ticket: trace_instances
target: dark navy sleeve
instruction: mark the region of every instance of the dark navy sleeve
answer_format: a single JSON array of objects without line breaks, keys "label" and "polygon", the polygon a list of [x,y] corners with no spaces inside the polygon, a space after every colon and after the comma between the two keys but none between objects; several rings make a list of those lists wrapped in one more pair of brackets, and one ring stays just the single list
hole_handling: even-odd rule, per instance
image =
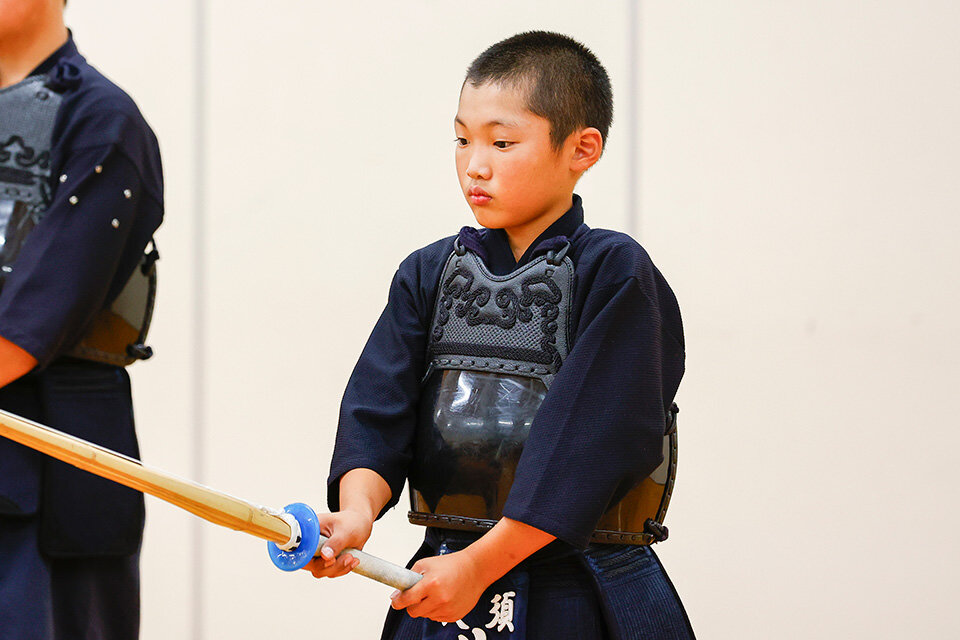
[{"label": "dark navy sleeve", "polygon": [[97,312],[109,305],[122,290],[163,216],[163,186],[158,141],[131,98],[83,60],[70,39],[46,73],[49,86],[63,97],[52,132],[50,192],[51,201],[41,220],[27,238],[0,295],[0,334],[35,356],[41,369],[80,340]]},{"label": "dark navy sleeve", "polygon": [[448,238],[414,253],[401,264],[391,284],[387,305],[374,328],[350,378],[342,401],[337,435],[328,484],[328,505],[331,511],[339,510],[339,482],[344,473],[356,468],[368,468],[382,476],[391,487],[392,497],[380,515],[398,502],[412,457],[421,379],[425,371],[427,338],[435,292],[445,260],[452,250],[453,238]]},{"label": "dark navy sleeve", "polygon": [[[605,255],[597,275],[591,276],[571,351],[550,388],[534,420],[503,515],[541,529],[574,546],[585,547],[596,524],[608,506],[656,469],[661,461],[666,409],[672,401],[683,372],[683,343],[679,312],[673,294],[641,248],[637,244],[613,246]],[[590,269],[577,267],[579,277]]]},{"label": "dark navy sleeve", "polygon": [[41,368],[80,339],[95,314],[117,295],[132,271],[162,216],[162,205],[144,184],[139,169],[120,143],[75,150],[64,159],[54,180],[59,183],[50,206],[41,221],[29,236],[0,296],[0,335],[21,347],[37,359]]}]

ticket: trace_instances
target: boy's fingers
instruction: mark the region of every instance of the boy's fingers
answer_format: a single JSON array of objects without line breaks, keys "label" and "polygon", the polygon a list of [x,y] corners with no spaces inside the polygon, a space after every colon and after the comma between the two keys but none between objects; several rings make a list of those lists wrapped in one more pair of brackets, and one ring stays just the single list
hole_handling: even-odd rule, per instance
[{"label": "boy's fingers", "polygon": [[329,566],[324,566],[320,560],[318,559],[310,563],[307,567],[316,578],[333,578],[342,576],[354,570],[360,561],[347,553]]},{"label": "boy's fingers", "polygon": [[330,570],[328,577],[333,578],[340,577],[349,573],[352,571],[352,564],[343,564],[339,562]]},{"label": "boy's fingers", "polygon": [[424,597],[424,592],[423,581],[422,581],[405,591],[395,591],[391,598],[392,601],[391,606],[395,609],[405,609],[422,601]]},{"label": "boy's fingers", "polygon": [[[429,581],[426,579],[421,579],[418,583],[404,591],[395,591],[391,596],[392,603],[391,606],[395,609],[402,609],[407,608],[420,602],[426,597],[426,593]],[[411,570],[422,575],[426,574],[427,566],[426,559],[421,559],[412,566]]]},{"label": "boy's fingers", "polygon": [[428,598],[407,608],[407,612],[411,617],[420,618],[428,618],[432,619],[432,615],[437,608],[430,606],[430,599]]},{"label": "boy's fingers", "polygon": [[305,567],[305,568],[311,572],[314,577],[318,578],[329,577],[330,569],[324,566],[320,560],[314,560]]},{"label": "boy's fingers", "polygon": [[336,563],[338,570],[342,569],[344,573],[349,572],[355,567],[358,561],[355,557],[348,553],[344,553],[338,558]]}]

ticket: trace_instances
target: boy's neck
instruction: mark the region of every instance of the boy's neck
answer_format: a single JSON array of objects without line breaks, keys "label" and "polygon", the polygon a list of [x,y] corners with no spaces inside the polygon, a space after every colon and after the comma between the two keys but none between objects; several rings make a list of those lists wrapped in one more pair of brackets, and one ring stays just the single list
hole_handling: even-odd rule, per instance
[{"label": "boy's neck", "polygon": [[26,78],[33,70],[68,41],[69,35],[63,20],[62,12],[37,21],[36,25],[14,34],[8,34],[0,40],[0,89],[14,85]]},{"label": "boy's neck", "polygon": [[561,218],[571,207],[573,203],[572,191],[569,196],[560,199],[544,213],[522,225],[510,228],[504,228],[514,259],[518,262],[534,241],[555,222]]}]

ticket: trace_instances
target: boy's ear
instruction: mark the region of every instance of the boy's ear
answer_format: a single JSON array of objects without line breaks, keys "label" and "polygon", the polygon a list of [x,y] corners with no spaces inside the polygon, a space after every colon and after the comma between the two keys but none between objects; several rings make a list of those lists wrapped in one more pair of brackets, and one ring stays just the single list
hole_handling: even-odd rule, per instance
[{"label": "boy's ear", "polygon": [[603,137],[597,128],[587,127],[573,134],[575,147],[571,161],[571,170],[577,173],[583,173],[599,160],[602,154],[603,146]]}]

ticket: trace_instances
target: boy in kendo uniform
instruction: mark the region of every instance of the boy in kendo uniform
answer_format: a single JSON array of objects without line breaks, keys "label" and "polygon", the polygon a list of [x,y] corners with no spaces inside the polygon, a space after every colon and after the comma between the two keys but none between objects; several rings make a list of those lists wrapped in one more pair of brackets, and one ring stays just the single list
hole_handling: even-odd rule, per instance
[{"label": "boy in kendo uniform", "polygon": [[[0,408],[138,458],[129,377],[123,366],[152,353],[143,343],[152,310],[155,251],[145,251],[163,216],[161,163],[157,141],[132,100],[84,60],[63,23],[63,0],[3,0],[0,15]],[[139,635],[139,553],[144,521],[143,495],[0,438],[0,636],[6,640],[98,639],[131,640]]]},{"label": "boy in kendo uniform", "polygon": [[315,576],[342,576],[357,563],[343,548],[364,546],[375,520],[398,501],[406,479],[411,483],[411,521],[427,526],[425,543],[410,563],[424,577],[416,586],[393,595],[383,639],[451,638],[692,639],[688,618],[650,543],[664,538],[663,513],[645,519],[640,492],[664,460],[664,442],[672,427],[672,403],[685,367],[682,324],[675,296],[642,247],[626,234],[587,227],[581,198],[572,192],[582,174],[599,160],[612,118],[612,92],[606,71],[590,51],[564,35],[530,31],[497,43],[480,55],[468,68],[455,120],[457,169],[463,193],[483,230],[468,228],[415,252],[402,262],[392,283],[386,308],[374,329],[345,390],[329,482],[329,514],[319,518],[329,541],[310,567]]}]

